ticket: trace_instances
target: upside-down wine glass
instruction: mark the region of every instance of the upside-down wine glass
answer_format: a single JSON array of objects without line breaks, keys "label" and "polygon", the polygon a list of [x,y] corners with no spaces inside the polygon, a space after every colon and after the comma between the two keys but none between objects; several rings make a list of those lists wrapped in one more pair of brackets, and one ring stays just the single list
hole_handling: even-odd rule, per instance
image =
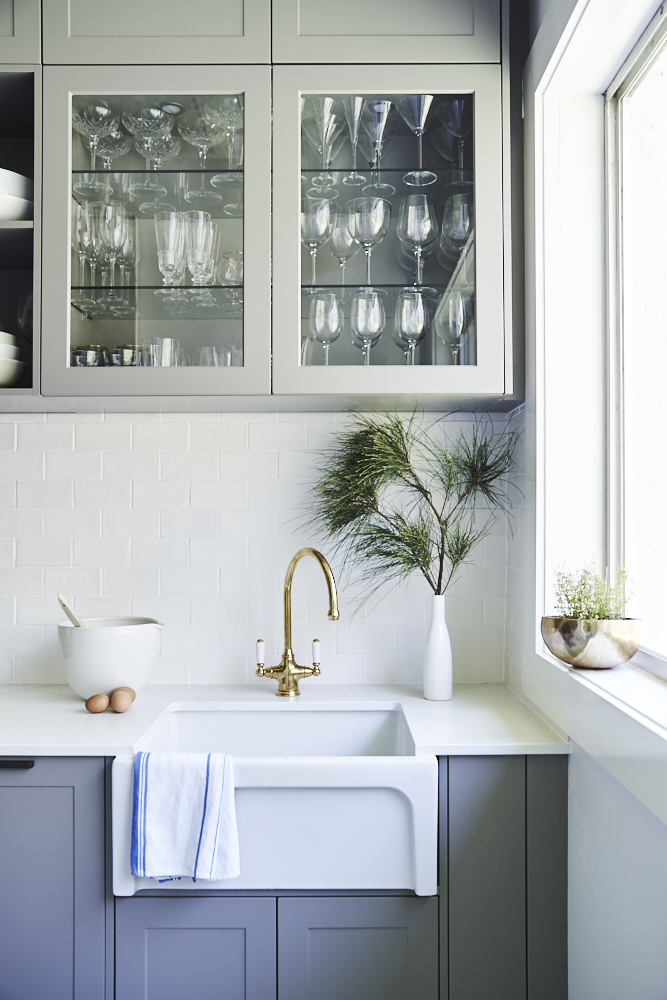
[{"label": "upside-down wine glass", "polygon": [[426,297],[422,292],[408,288],[404,288],[397,297],[394,320],[394,326],[396,334],[395,342],[399,340],[407,344],[406,364],[414,367],[415,359],[415,348],[424,339],[429,327],[429,312]]},{"label": "upside-down wine glass", "polygon": [[346,215],[347,227],[355,242],[363,248],[366,255],[367,271],[367,285],[371,285],[371,256],[373,248],[379,244],[386,234],[391,217],[391,203],[385,199],[372,197],[364,197],[351,200],[346,205]]},{"label": "upside-down wine glass", "polygon": [[343,184],[350,186],[358,186],[366,182],[366,177],[357,171],[357,152],[362,113],[366,106],[366,100],[359,96],[348,96],[342,99],[343,109],[349,132],[352,154],[352,171],[343,177]]},{"label": "upside-down wine glass", "polygon": [[347,215],[337,204],[336,209],[336,219],[332,229],[329,249],[333,257],[337,260],[340,270],[340,281],[342,288],[345,284],[345,269],[347,262],[357,254],[360,248],[359,244],[355,241],[348,227],[347,220]]},{"label": "upside-down wine glass", "polygon": [[434,99],[433,95],[412,95],[401,98],[396,104],[396,108],[405,122],[418,138],[418,170],[409,171],[403,177],[403,182],[409,186],[427,186],[437,181],[437,175],[432,171],[423,169],[423,136],[425,129],[426,121]]},{"label": "upside-down wine glass", "polygon": [[213,205],[218,203],[222,200],[222,196],[216,192],[205,188],[205,174],[207,153],[210,148],[218,144],[225,138],[226,130],[224,126],[197,111],[190,111],[181,115],[177,122],[178,129],[183,139],[198,149],[200,161],[201,175],[200,189],[188,190],[185,195],[185,200],[194,205]]},{"label": "upside-down wine glass", "polygon": [[335,204],[326,200],[301,199],[301,240],[309,250],[312,264],[311,275],[311,285],[315,287],[316,279],[316,258],[318,250],[330,237],[337,216]]},{"label": "upside-down wine glass", "polygon": [[435,208],[431,199],[422,194],[414,194],[403,198],[400,204],[397,231],[398,238],[412,250],[416,260],[416,285],[422,285],[423,253],[425,247],[435,242],[437,237],[438,227]]},{"label": "upside-down wine glass", "polygon": [[350,337],[354,345],[362,350],[363,365],[370,366],[370,350],[379,342],[386,323],[386,315],[382,297],[375,289],[356,293],[351,302],[350,323]]},{"label": "upside-down wine glass", "polygon": [[383,197],[387,197],[395,193],[395,188],[391,185],[380,181],[379,175],[384,136],[387,128],[389,114],[393,104],[387,100],[370,101],[364,110],[361,120],[362,125],[372,142],[375,156],[374,169],[375,174],[373,182],[363,189],[363,193]]},{"label": "upside-down wine glass", "polygon": [[323,346],[324,352],[324,365],[329,366],[329,348],[341,335],[344,323],[344,316],[342,306],[335,293],[319,291],[312,296],[309,314],[309,329],[312,338]]}]

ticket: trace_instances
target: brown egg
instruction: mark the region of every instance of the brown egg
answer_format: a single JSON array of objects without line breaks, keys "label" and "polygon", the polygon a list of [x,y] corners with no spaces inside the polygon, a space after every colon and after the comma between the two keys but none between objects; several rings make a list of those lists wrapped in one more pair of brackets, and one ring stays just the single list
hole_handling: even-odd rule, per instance
[{"label": "brown egg", "polygon": [[119,691],[123,691],[129,693],[131,697],[132,702],[134,702],[136,695],[134,690],[130,687],[122,686],[115,689],[111,692],[109,697],[112,699],[115,693]]},{"label": "brown egg", "polygon": [[126,690],[117,690],[112,694],[111,701],[111,706],[114,711],[118,713],[124,713],[130,708],[133,700],[131,694]]},{"label": "brown egg", "polygon": [[85,703],[85,708],[91,713],[96,714],[105,712],[108,708],[110,703],[109,697],[105,694],[95,694],[89,698]]}]

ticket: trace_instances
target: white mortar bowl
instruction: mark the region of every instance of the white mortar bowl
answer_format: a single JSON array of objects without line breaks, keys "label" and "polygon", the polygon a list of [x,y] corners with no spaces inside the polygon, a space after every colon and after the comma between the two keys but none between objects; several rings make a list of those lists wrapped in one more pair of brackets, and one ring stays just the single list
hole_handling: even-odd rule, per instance
[{"label": "white mortar bowl", "polygon": [[160,631],[164,625],[154,619],[137,617],[83,619],[85,628],[73,626],[69,621],[61,623],[58,627],[68,684],[79,695],[86,700],[93,695],[100,693],[109,695],[116,687],[129,686],[138,694],[147,686],[160,646]]}]

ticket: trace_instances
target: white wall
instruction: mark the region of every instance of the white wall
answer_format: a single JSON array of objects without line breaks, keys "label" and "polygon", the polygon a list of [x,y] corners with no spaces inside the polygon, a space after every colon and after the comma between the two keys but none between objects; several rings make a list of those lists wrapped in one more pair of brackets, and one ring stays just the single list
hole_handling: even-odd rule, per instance
[{"label": "white wall", "polygon": [[[65,681],[55,625],[64,618],[55,597],[59,590],[72,599],[81,616],[134,614],[156,617],[169,626],[162,632],[162,653],[152,681],[159,683],[243,683],[254,680],[254,641],[262,636],[273,663],[282,649],[282,583],[289,558],[303,545],[315,544],[330,556],[331,547],[306,535],[298,521],[312,471],[313,453],[347,417],[325,414],[75,415],[0,414],[0,683],[61,683]],[[320,570],[313,562],[298,567],[293,589],[294,647],[302,662],[309,662],[310,639],[322,639],[323,673],[316,683],[410,682],[421,681],[421,656],[430,615],[429,587],[415,577],[404,591],[372,603],[351,620],[349,593],[342,587],[340,623],[327,622],[326,587]],[[474,565],[462,572],[446,603],[452,636],[457,681],[500,682],[504,675],[506,563],[506,523],[501,520],[477,551]],[[450,422],[453,432],[474,418],[468,414]]]}]

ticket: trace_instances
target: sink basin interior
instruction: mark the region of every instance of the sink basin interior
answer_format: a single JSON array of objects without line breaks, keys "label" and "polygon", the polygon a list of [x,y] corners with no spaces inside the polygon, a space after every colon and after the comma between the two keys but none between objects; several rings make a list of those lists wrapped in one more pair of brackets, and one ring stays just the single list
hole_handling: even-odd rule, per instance
[{"label": "sink basin interior", "polygon": [[168,752],[224,752],[241,757],[338,756],[413,756],[416,749],[401,709],[341,710],[283,710],[279,707],[273,710],[199,710],[179,709],[167,712],[142,742],[141,750]]}]

